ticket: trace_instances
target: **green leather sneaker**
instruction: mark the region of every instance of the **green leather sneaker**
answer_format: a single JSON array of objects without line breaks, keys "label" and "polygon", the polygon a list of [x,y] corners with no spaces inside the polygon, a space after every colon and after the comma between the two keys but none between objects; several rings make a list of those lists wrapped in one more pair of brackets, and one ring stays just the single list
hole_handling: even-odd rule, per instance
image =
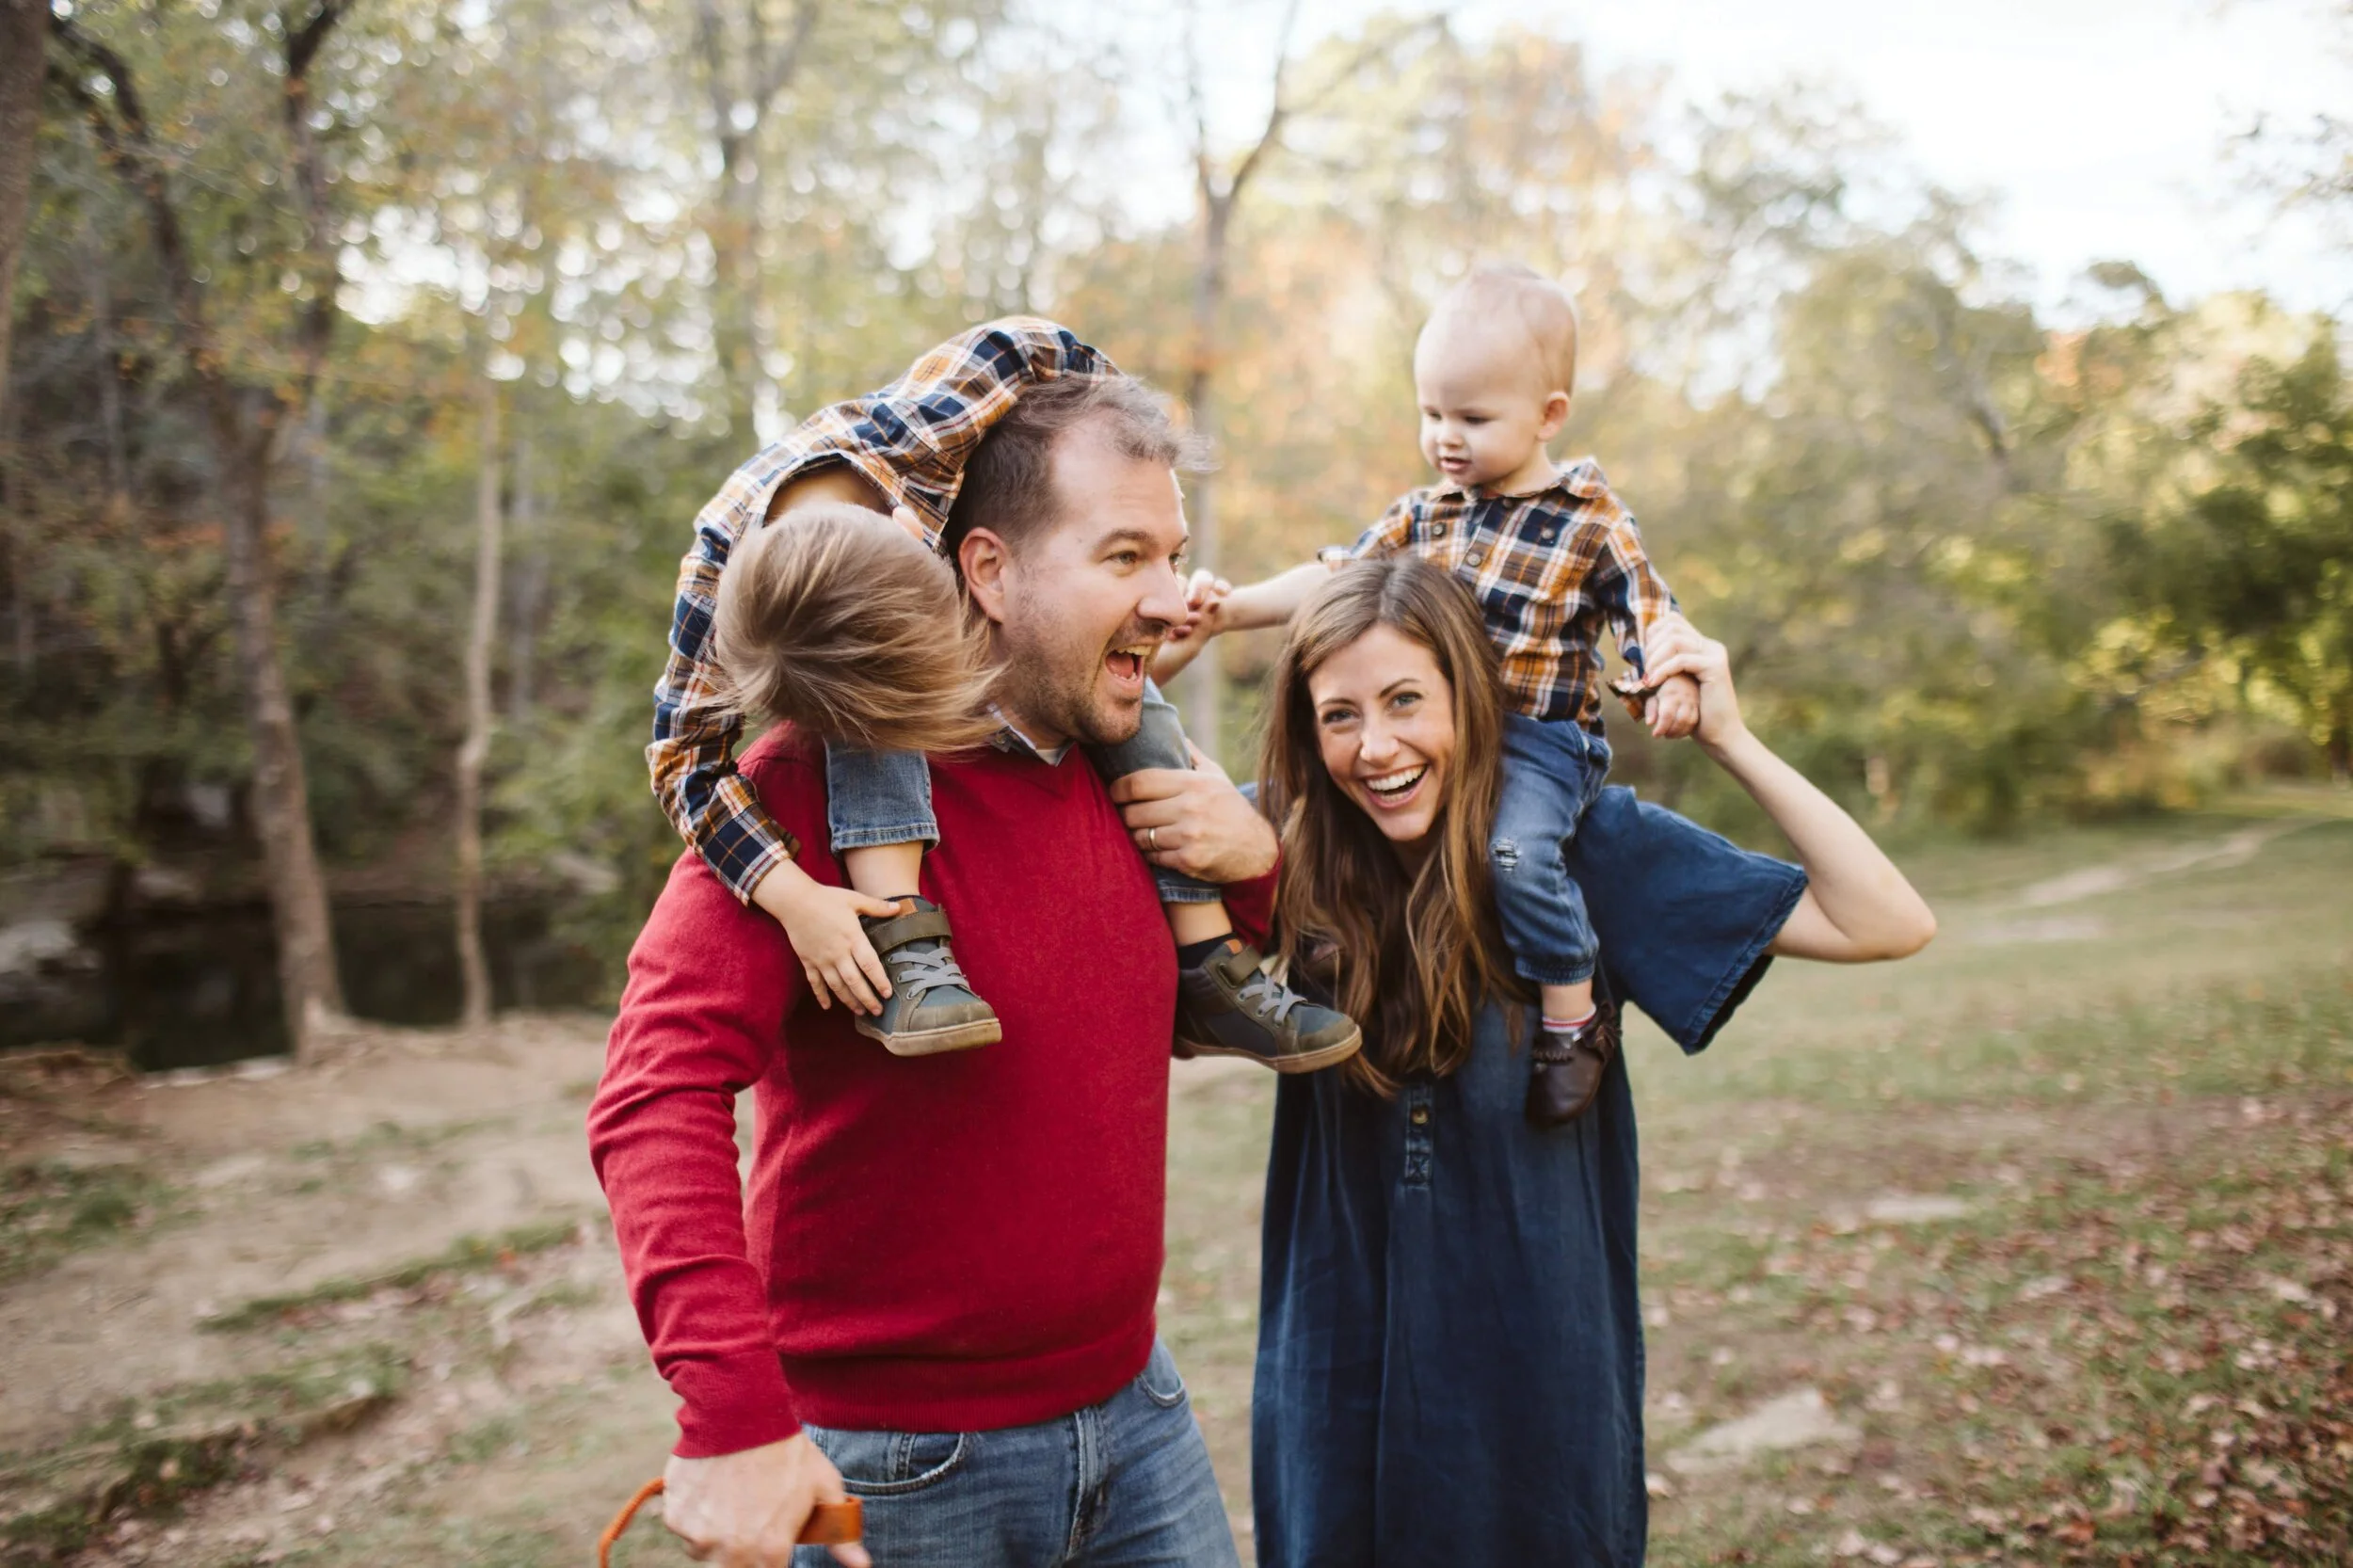
[{"label": "green leather sneaker", "polygon": [[1175,1055],[1226,1055],[1249,1058],[1279,1073],[1309,1072],[1342,1063],[1362,1048],[1359,1027],[1344,1014],[1309,1002],[1265,973],[1261,954],[1234,938],[1199,967],[1179,968]]},{"label": "green leather sneaker", "polygon": [[950,927],[946,915],[931,900],[910,898],[913,909],[891,917],[861,917],[861,923],[887,969],[893,988],[879,1016],[858,1016],[855,1029],[880,1041],[893,1055],[922,1056],[973,1048],[1000,1041],[1002,1029],[991,1006],[972,992],[949,946]]}]

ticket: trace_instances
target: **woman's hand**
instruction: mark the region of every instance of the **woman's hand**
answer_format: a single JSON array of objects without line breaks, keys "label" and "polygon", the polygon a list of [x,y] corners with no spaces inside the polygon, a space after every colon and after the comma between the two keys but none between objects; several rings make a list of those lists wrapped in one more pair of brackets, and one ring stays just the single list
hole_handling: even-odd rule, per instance
[{"label": "woman's hand", "polygon": [[1724,647],[1673,616],[1645,643],[1645,670],[1654,680],[1687,674],[1700,684],[1698,739],[1709,755],[1750,792],[1788,840],[1808,874],[1809,886],[1771,943],[1776,954],[1834,962],[1881,961],[1908,956],[1929,943],[1937,929],[1933,913],[1890,859],[1849,814],[1748,731],[1741,716]]},{"label": "woman's hand", "polygon": [[1686,677],[1697,682],[1698,709],[1696,727],[1689,730],[1704,746],[1713,750],[1731,743],[1746,731],[1723,644],[1704,636],[1681,615],[1673,615],[1663,619],[1644,643],[1644,672],[1651,686],[1657,689],[1677,677]]}]

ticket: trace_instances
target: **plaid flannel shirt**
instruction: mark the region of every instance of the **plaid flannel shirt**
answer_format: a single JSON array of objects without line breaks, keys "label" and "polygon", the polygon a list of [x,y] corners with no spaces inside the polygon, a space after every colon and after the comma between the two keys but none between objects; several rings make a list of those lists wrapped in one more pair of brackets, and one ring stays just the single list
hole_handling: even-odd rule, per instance
[{"label": "plaid flannel shirt", "polygon": [[1642,638],[1676,603],[1644,552],[1634,520],[1613,494],[1595,461],[1584,457],[1561,469],[1552,484],[1531,494],[1483,497],[1460,486],[1428,487],[1402,495],[1358,540],[1350,553],[1373,558],[1409,551],[1449,571],[1473,589],[1502,660],[1502,677],[1511,701],[1527,715],[1543,720],[1567,719],[1596,729],[1602,704],[1600,632],[1605,622],[1615,635],[1622,659],[1640,672]]},{"label": "plaid flannel shirt", "polygon": [[1114,374],[1111,361],[1065,329],[1042,318],[1010,317],[986,324],[930,350],[903,376],[875,393],[826,407],[738,469],[696,517],[694,544],[682,560],[665,667],[656,686],[652,739],[647,752],[654,792],[680,833],[741,901],[778,861],[797,855],[800,846],[775,824],[735,768],[733,754],[743,722],[713,704],[716,672],[709,650],[716,586],[734,542],[763,520],[773,498],[785,481],[826,465],[845,462],[872,483],[890,505],[911,508],[935,550],[939,548],[967,462],[982,437],[1031,384],[1066,375]]}]

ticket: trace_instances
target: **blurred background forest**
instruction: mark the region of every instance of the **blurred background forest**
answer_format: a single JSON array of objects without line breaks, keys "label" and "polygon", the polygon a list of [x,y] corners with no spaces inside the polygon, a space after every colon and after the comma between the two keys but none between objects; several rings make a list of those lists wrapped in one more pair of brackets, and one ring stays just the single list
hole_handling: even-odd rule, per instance
[{"label": "blurred background forest", "polygon": [[[12,1040],[232,1021],[240,1056],[338,1014],[446,1020],[460,996],[447,907],[478,815],[500,1003],[598,997],[679,846],[649,795],[641,752],[678,561],[696,509],[743,456],[822,403],[881,384],[935,340],[998,313],[1048,312],[1188,404],[1224,456],[1192,501],[1205,560],[1240,582],[1350,537],[1399,490],[1420,482],[1407,360],[1427,301],[1476,259],[1516,257],[1571,280],[1585,314],[1581,385],[1561,454],[1597,453],[1695,620],[1729,644],[1759,730],[1883,830],[2002,834],[2038,818],[2185,808],[2263,777],[2345,782],[2353,765],[2353,415],[2345,320],[2246,293],[2172,298],[2126,255],[2091,266],[2056,314],[1986,238],[1980,209],[1917,172],[1896,137],[1820,82],[1693,104],[1665,72],[1602,70],[1568,24],[1465,28],[1442,12],[1373,13],[1328,33],[1266,4],[1268,48],[1241,48],[1214,8],[1081,8],[1011,0],[318,0],[8,4],[0,111],[0,232],[15,264],[0,428],[0,835]],[[2353,222],[2349,126],[2324,118],[2214,147],[2265,200]],[[1231,766],[1246,767],[1265,643],[1237,640],[1184,700]],[[1621,776],[1729,830],[1752,825],[1689,749],[1626,747]],[[159,977],[204,971],[145,1025],[58,978],[136,961]],[[145,931],[169,914],[184,936],[92,954],[87,930]],[[187,944],[225,932],[247,956],[227,982]]]}]

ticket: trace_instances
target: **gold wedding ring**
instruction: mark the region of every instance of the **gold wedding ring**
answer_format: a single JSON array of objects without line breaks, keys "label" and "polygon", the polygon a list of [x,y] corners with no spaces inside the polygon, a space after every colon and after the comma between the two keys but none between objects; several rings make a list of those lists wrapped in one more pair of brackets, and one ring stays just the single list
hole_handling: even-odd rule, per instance
[{"label": "gold wedding ring", "polygon": [[1149,853],[1158,853],[1157,827],[1153,826],[1146,829],[1147,848]]}]

